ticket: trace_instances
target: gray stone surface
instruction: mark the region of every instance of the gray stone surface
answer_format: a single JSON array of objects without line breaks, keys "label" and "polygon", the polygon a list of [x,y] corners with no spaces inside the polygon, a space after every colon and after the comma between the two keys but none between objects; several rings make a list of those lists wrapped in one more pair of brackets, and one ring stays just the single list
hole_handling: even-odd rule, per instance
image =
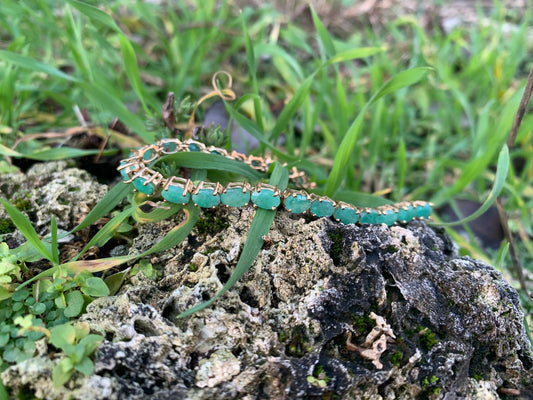
[{"label": "gray stone surface", "polygon": [[[35,164],[25,174],[19,173],[0,175],[0,194],[10,202],[21,201],[27,202],[27,211],[22,209],[27,215],[38,234],[43,236],[49,233],[51,217],[55,216],[59,230],[68,231],[76,226],[94,206],[107,193],[107,185],[100,184],[86,171],[76,168],[69,168],[66,161],[57,161],[53,162]],[[16,244],[21,244],[26,241],[20,232],[15,231],[13,235],[8,235],[13,242],[12,247]],[[0,219],[9,217],[0,204]]]},{"label": "gray stone surface", "polygon": [[[59,357],[43,362],[40,371],[29,372],[30,362],[11,367],[1,376],[10,387],[33,387],[40,398],[109,399],[415,399],[497,399],[508,389],[520,390],[524,399],[532,393],[526,387],[532,379],[533,356],[522,322],[517,293],[494,268],[476,260],[458,256],[448,236],[441,230],[416,221],[404,226],[344,226],[328,220],[305,221],[280,211],[257,259],[238,284],[212,306],[187,318],[177,319],[178,314],[216,294],[235,268],[254,212],[252,208],[230,209],[221,208],[203,214],[204,226],[212,227],[212,233],[200,234],[197,229],[180,246],[150,258],[161,276],[151,280],[141,273],[130,279],[116,296],[98,299],[90,304],[82,320],[90,324],[93,332],[103,334],[106,339],[95,354],[95,375],[88,378],[77,375],[65,390],[52,388],[49,372]],[[155,243],[181,220],[179,215],[169,220],[141,226],[130,252],[135,254]]]}]

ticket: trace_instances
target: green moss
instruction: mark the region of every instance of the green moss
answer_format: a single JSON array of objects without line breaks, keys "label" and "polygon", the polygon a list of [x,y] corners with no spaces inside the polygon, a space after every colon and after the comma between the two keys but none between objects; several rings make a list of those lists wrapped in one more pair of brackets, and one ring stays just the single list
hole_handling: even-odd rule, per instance
[{"label": "green moss", "polygon": [[394,366],[399,367],[400,367],[402,359],[403,359],[403,353],[400,351],[395,351],[390,357],[390,361]]},{"label": "green moss", "polygon": [[352,315],[350,319],[352,324],[355,331],[358,335],[362,335],[368,332],[373,329],[375,325],[375,321],[369,317],[370,316],[366,314],[362,316]]},{"label": "green moss", "polygon": [[204,217],[199,219],[196,225],[199,234],[203,236],[208,235],[206,234],[214,235],[228,228],[230,224],[216,217],[215,213],[211,210],[204,210]]},{"label": "green moss", "polygon": [[422,346],[425,350],[431,350],[438,342],[439,341],[435,333],[431,332],[428,328],[420,327],[420,332],[419,330],[420,335],[420,339],[419,339]]},{"label": "green moss", "polygon": [[343,247],[343,242],[344,238],[342,233],[340,229],[328,232],[328,236],[331,241],[331,246],[329,252],[329,254],[333,261],[335,265],[340,265],[340,257],[342,253]]},{"label": "green moss", "polygon": [[15,226],[10,218],[2,218],[4,219],[0,219],[0,234],[4,234],[11,233],[15,230]]},{"label": "green moss", "polygon": [[398,248],[396,246],[392,245],[388,245],[385,250],[386,252],[390,253],[394,253],[398,252]]},{"label": "green moss", "polygon": [[22,198],[16,198],[13,204],[19,211],[27,211],[31,209],[31,203],[28,199]]},{"label": "green moss", "polygon": [[193,263],[189,263],[191,264],[189,265],[188,270],[192,272],[196,272],[198,270],[199,266]]}]

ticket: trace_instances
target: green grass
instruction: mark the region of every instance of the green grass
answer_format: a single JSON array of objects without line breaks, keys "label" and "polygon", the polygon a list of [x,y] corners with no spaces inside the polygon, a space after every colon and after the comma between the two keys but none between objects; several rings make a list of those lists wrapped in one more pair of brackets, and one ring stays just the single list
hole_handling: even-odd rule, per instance
[{"label": "green grass", "polygon": [[[111,1],[99,8],[71,0],[59,6],[50,0],[3,1],[0,17],[0,171],[8,171],[7,157],[43,160],[78,157],[87,151],[67,146],[51,149],[49,140],[25,140],[12,150],[13,143],[29,134],[53,131],[80,125],[75,107],[87,109],[92,123],[110,134],[108,145],[110,155],[114,149],[140,145],[171,134],[161,121],[161,108],[171,90],[179,102],[189,96],[193,102],[213,90],[210,79],[219,71],[227,71],[233,78],[232,89],[238,100],[225,102],[229,114],[260,142],[259,154],[269,149],[281,160],[305,169],[319,185],[317,191],[334,197],[379,203],[363,193],[377,193],[395,202],[404,199],[431,200],[439,207],[464,198],[482,203],[500,190],[511,233],[516,237],[518,259],[523,266],[531,265],[533,254],[531,210],[533,206],[532,115],[526,115],[508,155],[503,149],[531,66],[530,13],[514,22],[511,11],[496,2],[490,14],[478,15],[480,23],[454,29],[449,35],[424,29],[415,16],[402,17],[384,26],[378,33],[369,27],[356,30],[348,37],[334,36],[313,10],[311,23],[287,21],[273,8],[233,10],[227,1],[204,1],[201,8],[182,3],[157,5],[123,0]],[[520,286],[505,242],[497,253],[483,250],[471,234],[465,239],[449,229],[464,254],[484,259],[499,267],[516,288]],[[85,226],[112,210],[128,192],[118,187],[90,216]],[[106,127],[116,117],[133,132],[133,142],[113,133]],[[110,238],[123,220],[117,221],[98,236],[99,243]],[[530,325],[533,308],[525,291],[520,291]],[[208,100],[195,111],[199,121],[212,100]],[[40,252],[57,261],[57,255],[42,247]],[[286,105],[278,115],[273,109],[282,101]],[[139,221],[153,219],[132,211]],[[249,265],[250,252],[242,265]],[[32,243],[42,243],[32,234]],[[505,168],[510,168],[505,183]]]}]

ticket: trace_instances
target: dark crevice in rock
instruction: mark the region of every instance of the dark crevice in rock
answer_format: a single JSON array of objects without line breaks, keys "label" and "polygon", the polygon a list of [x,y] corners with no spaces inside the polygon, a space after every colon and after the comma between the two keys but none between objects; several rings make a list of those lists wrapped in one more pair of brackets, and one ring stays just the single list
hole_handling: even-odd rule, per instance
[{"label": "dark crevice in rock", "polygon": [[251,291],[248,286],[243,286],[243,287],[239,295],[240,298],[242,302],[250,306],[255,308],[259,307],[259,304]]},{"label": "dark crevice in rock", "polygon": [[148,337],[152,336],[156,336],[160,334],[158,331],[150,321],[145,319],[136,319],[134,322],[133,326],[136,332],[143,335]]},{"label": "dark crevice in rock", "polygon": [[231,276],[231,274],[228,270],[227,266],[224,264],[220,263],[215,265],[215,267],[217,271],[217,276],[221,283],[224,284],[228,281]]}]

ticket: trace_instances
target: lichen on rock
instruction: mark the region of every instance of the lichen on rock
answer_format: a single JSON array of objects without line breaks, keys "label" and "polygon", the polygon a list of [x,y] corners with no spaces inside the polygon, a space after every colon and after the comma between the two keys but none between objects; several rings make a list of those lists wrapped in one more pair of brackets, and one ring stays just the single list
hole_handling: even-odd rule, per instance
[{"label": "lichen on rock", "polygon": [[[73,398],[81,398],[85,386],[112,388],[111,399],[166,398],[195,399],[289,399],[322,398],[365,399],[458,398],[474,399],[481,395],[498,398],[498,390],[505,388],[523,390],[532,376],[533,358],[522,320],[517,293],[494,268],[476,260],[458,256],[452,242],[442,229],[429,227],[421,221],[399,226],[346,226],[324,219],[307,221],[279,210],[263,247],[251,268],[235,286],[210,307],[183,319],[176,318],[183,311],[216,295],[233,272],[255,210],[251,208],[218,208],[209,217],[223,220],[225,228],[215,233],[195,230],[177,247],[152,257],[152,263],[160,265],[162,278],[154,280],[139,274],[129,280],[116,296],[98,299],[91,303],[82,319],[106,338],[95,354],[95,374],[87,378],[77,376],[71,390]],[[132,255],[154,243],[180,220],[179,214],[173,219],[139,227],[139,235],[130,251]],[[387,348],[380,348],[379,357],[366,357],[350,348],[349,343],[370,349],[384,335]],[[12,367],[3,373],[11,387],[20,387],[24,370]],[[382,331],[375,331],[377,321]],[[95,383],[105,379],[106,385]]]},{"label": "lichen on rock", "polygon": [[[25,173],[13,173],[0,176],[0,191],[7,200],[13,202],[21,211],[26,213],[37,233],[43,236],[50,233],[50,226],[51,216],[55,217],[60,231],[69,231],[82,221],[90,211],[107,192],[107,185],[97,183],[95,179],[86,171],[76,168],[69,168],[66,161],[55,161],[44,163],[38,163],[34,165]],[[9,235],[16,244],[22,244],[26,240],[18,230]],[[8,215],[0,204],[0,220]]]}]

